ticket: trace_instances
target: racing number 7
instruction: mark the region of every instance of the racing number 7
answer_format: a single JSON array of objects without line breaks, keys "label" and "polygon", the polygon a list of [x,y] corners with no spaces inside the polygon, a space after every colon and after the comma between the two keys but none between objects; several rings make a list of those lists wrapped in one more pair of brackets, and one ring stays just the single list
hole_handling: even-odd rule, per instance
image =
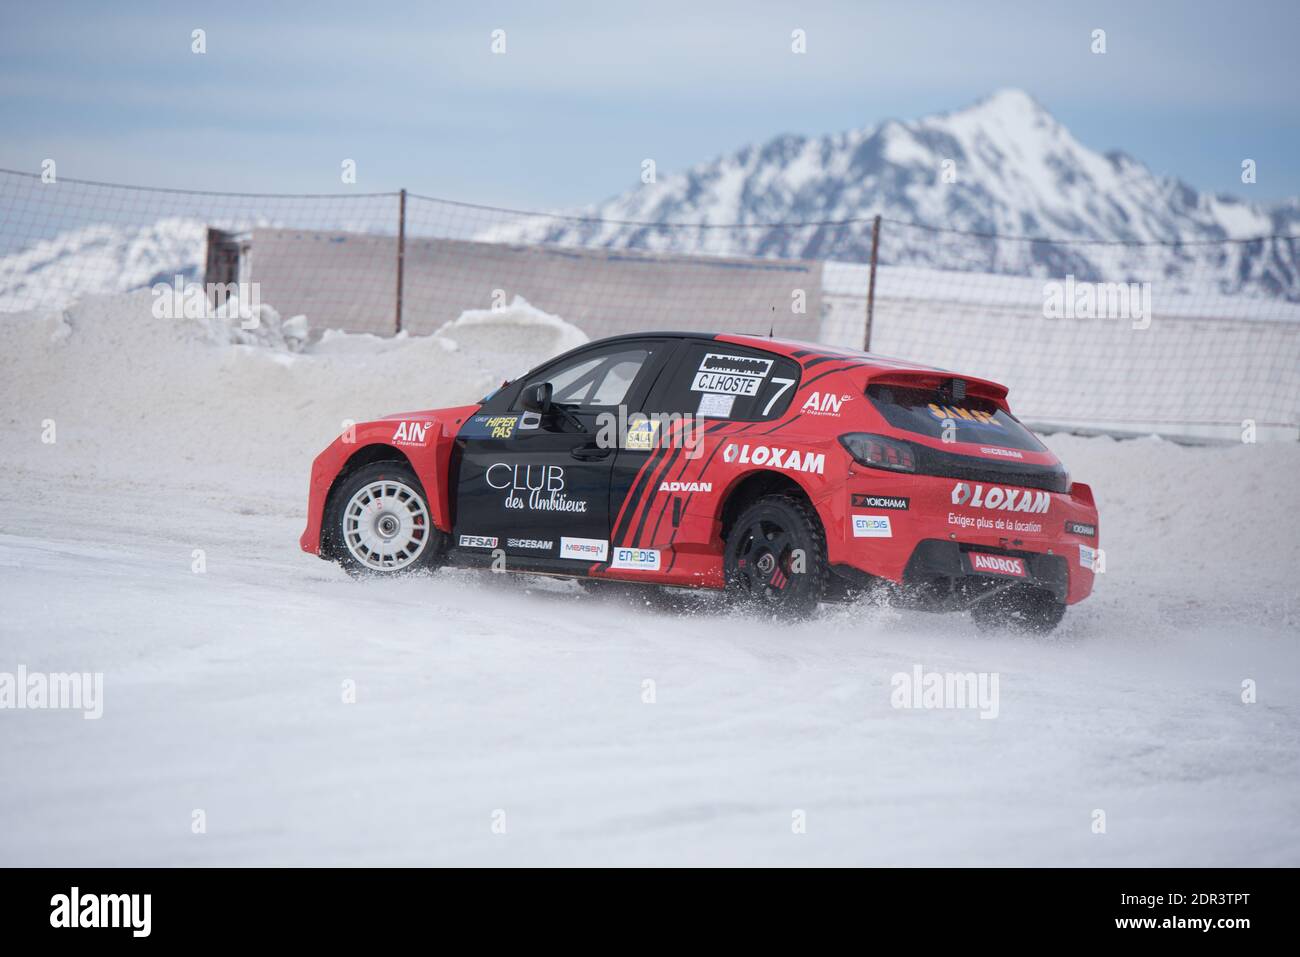
[{"label": "racing number 7", "polygon": [[774,393],[762,411],[762,415],[765,417],[769,414],[770,410],[781,396],[794,384],[796,380],[789,378],[773,377],[772,382],[780,384],[780,388]]}]

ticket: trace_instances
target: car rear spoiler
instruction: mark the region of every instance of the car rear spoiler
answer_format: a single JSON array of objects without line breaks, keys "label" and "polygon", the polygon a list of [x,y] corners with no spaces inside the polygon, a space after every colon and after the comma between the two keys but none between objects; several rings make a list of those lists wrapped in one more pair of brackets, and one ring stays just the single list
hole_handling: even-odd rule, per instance
[{"label": "car rear spoiler", "polygon": [[948,401],[960,403],[967,395],[992,401],[1008,411],[1006,400],[1009,391],[1007,387],[991,380],[939,371],[890,370],[886,369],[872,374],[867,378],[867,385],[887,385],[933,391]]}]

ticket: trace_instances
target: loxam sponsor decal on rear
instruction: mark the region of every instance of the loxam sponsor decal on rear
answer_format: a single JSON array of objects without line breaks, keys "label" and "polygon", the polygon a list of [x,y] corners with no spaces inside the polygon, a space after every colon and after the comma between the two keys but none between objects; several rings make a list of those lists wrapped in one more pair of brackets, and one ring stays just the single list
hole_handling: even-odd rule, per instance
[{"label": "loxam sponsor decal on rear", "polygon": [[401,421],[391,440],[394,445],[422,446],[426,445],[429,423],[411,422]]},{"label": "loxam sponsor decal on rear", "polygon": [[730,444],[723,451],[723,462],[747,465],[766,466],[793,471],[818,474],[824,474],[825,458],[824,453],[801,452],[796,449],[790,450],[782,448],[759,445],[754,446]]},{"label": "loxam sponsor decal on rear", "polygon": [[809,395],[801,409],[801,414],[815,416],[840,416],[844,403],[852,399],[852,395],[847,393],[838,395],[828,392],[823,393],[815,391]]},{"label": "loxam sponsor decal on rear", "polygon": [[976,484],[973,489],[968,483],[960,482],[953,487],[951,499],[952,505],[995,510],[1023,512],[1037,514],[1043,514],[1049,511],[1051,500],[1050,494],[1044,491],[1033,491],[993,486],[986,491],[982,484]]},{"label": "loxam sponsor decal on rear", "polygon": [[712,489],[712,482],[696,482],[662,481],[659,487],[659,492],[678,493],[710,493]]}]

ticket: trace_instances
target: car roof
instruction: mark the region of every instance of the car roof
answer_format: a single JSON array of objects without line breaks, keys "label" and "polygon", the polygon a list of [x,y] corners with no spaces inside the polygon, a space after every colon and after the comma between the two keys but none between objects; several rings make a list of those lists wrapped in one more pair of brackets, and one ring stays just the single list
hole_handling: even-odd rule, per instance
[{"label": "car roof", "polygon": [[950,373],[950,370],[864,351],[806,341],[750,334],[714,333],[694,331],[648,331],[636,333],[623,334],[592,341],[579,348],[584,349],[599,344],[649,338],[672,338],[714,341],[750,347],[786,356],[804,363],[812,359],[841,359],[854,361],[862,367],[895,370]]}]

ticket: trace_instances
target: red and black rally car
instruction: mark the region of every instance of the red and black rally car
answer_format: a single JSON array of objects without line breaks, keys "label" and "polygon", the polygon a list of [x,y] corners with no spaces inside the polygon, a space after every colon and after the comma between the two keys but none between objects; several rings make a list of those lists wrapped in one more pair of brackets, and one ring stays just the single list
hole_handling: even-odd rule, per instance
[{"label": "red and black rally car", "polygon": [[936,610],[970,609],[979,623],[1045,632],[1091,591],[1098,564],[1098,516],[1089,486],[1071,482],[1061,463],[1007,409],[1007,388],[994,382],[859,352],[751,336],[663,333],[622,336],[592,342],[549,361],[472,405],[396,415],[356,425],[315,458],[302,548],[359,573],[395,575],[452,563],[530,573],[719,589],[782,612],[804,614],[823,599],[883,585],[897,600]]}]

